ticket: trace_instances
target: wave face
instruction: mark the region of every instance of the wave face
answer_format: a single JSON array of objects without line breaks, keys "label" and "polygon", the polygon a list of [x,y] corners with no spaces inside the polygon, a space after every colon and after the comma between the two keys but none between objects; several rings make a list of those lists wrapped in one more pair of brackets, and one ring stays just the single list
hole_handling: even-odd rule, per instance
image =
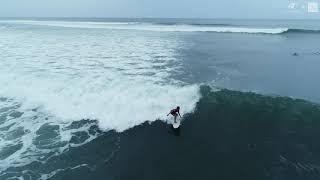
[{"label": "wave face", "polygon": [[[318,140],[320,127],[320,107],[306,101],[282,97],[273,97],[228,90],[213,91],[207,86],[202,86],[200,90],[202,97],[197,103],[195,111],[185,116],[180,137],[175,137],[168,125],[160,121],[140,125],[119,134],[115,132],[108,132],[80,148],[75,148],[42,164],[37,162],[31,167],[24,167],[34,172],[33,177],[39,177],[57,179],[78,179],[82,180],[89,179],[153,179],[157,180],[168,179],[236,179],[242,180],[255,179],[276,179],[289,180],[308,179],[313,180],[318,179],[320,167],[320,155],[319,150],[320,144]],[[28,173],[14,168],[10,171],[20,175]],[[48,173],[51,169],[59,169],[46,176],[40,176],[35,174]],[[107,144],[111,142],[117,145],[116,151],[110,152],[115,145]],[[34,167],[45,166],[40,170]],[[73,159],[73,161],[65,161],[66,158]]]},{"label": "wave face", "polygon": [[320,30],[310,29],[288,29],[287,33],[320,33]]},{"label": "wave face", "polygon": [[85,28],[102,29],[125,30],[153,31],[168,32],[205,32],[228,33],[238,33],[261,34],[280,34],[288,31],[288,28],[263,28],[245,27],[235,26],[233,27],[229,25],[216,25],[208,26],[210,25],[180,24],[154,24],[150,23],[128,22],[81,22],[59,21],[21,21],[15,20],[17,21],[0,21],[2,22],[18,24],[45,26],[63,27],[70,28]]},{"label": "wave face", "polygon": [[[44,161],[50,157],[65,151],[70,147],[83,145],[99,135],[90,129],[96,126],[105,131],[111,130],[122,131],[148,121],[154,121],[158,119],[166,120],[166,115],[170,109],[178,105],[183,106],[182,113],[191,112],[200,96],[197,85],[188,85],[171,77],[173,73],[178,75],[181,70],[180,60],[176,58],[176,51],[180,45],[179,39],[158,37],[160,36],[131,35],[127,33],[120,33],[110,32],[107,36],[98,32],[86,31],[45,30],[35,29],[30,30],[26,27],[21,34],[21,29],[1,30],[0,43],[1,47],[0,62],[0,120],[0,171],[13,166],[20,166],[35,161]],[[92,122],[78,125],[78,128],[72,128],[72,123],[83,119],[97,120],[96,124]],[[71,142],[78,136],[82,137],[77,143]]]}]

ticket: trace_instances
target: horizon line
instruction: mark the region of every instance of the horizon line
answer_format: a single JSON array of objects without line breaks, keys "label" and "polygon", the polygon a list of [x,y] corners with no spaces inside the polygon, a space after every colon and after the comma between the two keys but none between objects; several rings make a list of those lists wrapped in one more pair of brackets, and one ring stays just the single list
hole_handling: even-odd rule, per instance
[{"label": "horizon line", "polygon": [[320,18],[242,18],[222,17],[197,17],[93,17],[95,16],[90,17],[70,16],[34,16],[36,17],[28,16],[0,16],[1,19],[6,19],[4,18],[12,19],[16,19],[20,18],[25,19],[39,18],[40,19],[68,19],[66,18],[75,19],[181,19],[190,20],[192,19],[197,20],[195,19],[202,20],[200,19],[205,20],[319,20]]}]

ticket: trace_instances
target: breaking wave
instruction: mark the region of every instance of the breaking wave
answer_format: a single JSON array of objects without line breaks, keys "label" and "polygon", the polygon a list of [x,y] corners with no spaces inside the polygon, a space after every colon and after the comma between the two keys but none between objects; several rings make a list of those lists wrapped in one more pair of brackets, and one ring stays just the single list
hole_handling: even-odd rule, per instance
[{"label": "breaking wave", "polygon": [[[200,97],[198,85],[189,85],[171,77],[173,73],[178,75],[181,70],[181,64],[176,56],[176,50],[180,45],[179,40],[158,37],[130,36],[126,34],[111,34],[104,36],[93,33],[86,34],[64,31],[63,35],[57,34],[52,35],[49,31],[29,31],[20,35],[13,31],[5,31],[0,38],[2,49],[0,56],[0,114],[0,172],[10,167],[20,167],[35,161],[43,162],[70,149],[87,143],[99,136],[98,131],[107,131],[114,130],[120,132],[145,122],[150,122],[160,119],[166,122],[168,110],[178,105],[183,106],[182,113],[192,112],[197,101]],[[81,122],[85,119],[89,119],[89,122]],[[0,180],[5,175],[0,173]],[[57,41],[60,37],[64,40]]]},{"label": "breaking wave", "polygon": [[154,31],[165,32],[205,32],[228,33],[240,33],[261,34],[280,34],[288,31],[288,28],[264,28],[244,27],[225,25],[215,25],[211,26],[207,25],[183,24],[154,24],[150,23],[128,22],[80,22],[58,21],[19,21],[0,21],[3,23],[13,23],[30,25],[47,26],[61,27],[72,28],[82,28],[103,29],[126,30]]}]

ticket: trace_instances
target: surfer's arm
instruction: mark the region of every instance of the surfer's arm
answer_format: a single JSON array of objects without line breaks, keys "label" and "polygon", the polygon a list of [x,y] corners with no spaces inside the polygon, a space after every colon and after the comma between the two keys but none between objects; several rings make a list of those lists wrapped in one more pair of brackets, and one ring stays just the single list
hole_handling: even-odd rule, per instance
[{"label": "surfer's arm", "polygon": [[180,112],[178,112],[179,116],[182,118],[180,114]]}]

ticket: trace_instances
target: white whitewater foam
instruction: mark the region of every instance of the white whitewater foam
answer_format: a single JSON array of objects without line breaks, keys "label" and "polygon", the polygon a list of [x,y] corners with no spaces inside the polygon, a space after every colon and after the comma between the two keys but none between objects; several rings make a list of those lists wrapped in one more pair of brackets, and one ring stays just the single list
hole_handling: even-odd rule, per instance
[{"label": "white whitewater foam", "polygon": [[[0,116],[5,117],[6,121],[0,124],[1,131],[0,132],[0,153],[6,153],[2,151],[8,147],[17,145],[21,144],[21,148],[13,153],[9,156],[2,160],[0,160],[0,172],[5,169],[9,167],[13,167],[25,165],[29,163],[34,161],[38,161],[51,152],[58,154],[62,152],[71,146],[72,147],[79,146],[88,142],[95,138],[95,135],[91,135],[85,142],[78,144],[68,144],[57,146],[56,145],[63,142],[67,142],[71,140],[72,134],[79,131],[88,131],[89,126],[84,126],[78,129],[63,129],[71,123],[62,123],[56,118],[47,114],[28,108],[20,106],[21,104],[9,98],[6,102],[1,101],[0,105],[0,109],[3,110],[2,108],[8,108],[8,111],[0,111]],[[41,139],[44,141],[48,140],[52,141],[45,144],[49,147],[52,146],[56,146],[55,148],[44,148],[38,149],[37,144],[42,142],[35,142],[37,136],[38,136],[37,132],[44,124],[57,125],[60,127],[59,132],[59,136],[56,138],[50,139]],[[12,117],[8,114],[19,111],[24,113],[21,117]],[[11,133],[13,132],[24,132],[22,133]]]},{"label": "white whitewater foam", "polygon": [[[175,75],[179,75],[181,60],[176,58],[181,42],[174,37],[168,38],[164,36],[148,36],[140,34],[125,32],[103,31],[99,32],[85,31],[76,29],[70,31],[63,28],[56,32],[33,29],[24,29],[0,31],[0,97],[5,97],[10,99],[0,102],[0,109],[10,107],[8,111],[0,112],[0,117],[5,117],[5,121],[0,123],[0,129],[12,125],[9,129],[0,131],[0,154],[4,148],[11,145],[22,144],[20,149],[0,162],[0,171],[12,166],[19,166],[27,164],[33,161],[41,161],[41,157],[51,152],[61,153],[71,144],[51,149],[39,149],[35,144],[38,130],[46,124],[59,126],[59,137],[53,140],[53,144],[70,141],[73,133],[79,131],[87,131],[89,127],[72,130],[65,129],[70,123],[84,119],[90,119],[97,120],[101,129],[122,131],[147,121],[153,121],[157,119],[166,120],[166,115],[170,109],[178,105],[182,106],[182,113],[192,112],[199,97],[197,85],[187,85],[171,77]],[[24,133],[13,139],[6,138],[6,134],[22,128]],[[12,111],[17,111],[25,113],[20,117],[11,117],[7,115]],[[95,138],[95,136],[91,136],[84,144]]]},{"label": "white whitewater foam", "polygon": [[135,82],[128,79],[122,78],[118,80],[107,80],[101,79],[102,82],[94,82],[94,79],[75,80],[67,83],[56,83],[48,84],[49,79],[43,80],[27,79],[30,77],[8,76],[1,76],[0,81],[6,84],[0,91],[1,96],[6,95],[6,97],[14,97],[18,100],[23,102],[23,105],[30,109],[36,105],[42,107],[43,111],[53,115],[62,121],[67,122],[84,119],[95,119],[99,120],[100,127],[106,130],[114,129],[118,131],[122,131],[146,121],[153,121],[157,119],[165,119],[167,111],[178,105],[182,106],[184,112],[190,112],[193,108],[199,97],[197,93],[198,87],[194,86],[159,85],[148,82],[148,79],[140,82]]},{"label": "white whitewater foam", "polygon": [[126,30],[134,30],[149,31],[172,32],[207,32],[230,33],[251,33],[255,34],[259,33],[266,34],[280,34],[288,31],[288,28],[263,28],[243,27],[221,26],[222,27],[214,26],[187,25],[180,24],[182,25],[163,25],[147,23],[127,22],[82,22],[60,21],[27,21],[17,20],[15,21],[0,21],[1,22],[12,23],[33,25],[46,26],[64,27],[69,28],[90,28],[103,29]]},{"label": "white whitewater foam", "polygon": [[[107,37],[93,34],[84,37],[81,33],[74,35],[70,34],[59,36],[61,35],[27,33],[23,36],[15,35],[3,37],[2,41],[7,44],[3,49],[4,53],[0,55],[1,60],[0,65],[0,96],[14,98],[29,106],[37,105],[42,107],[42,109],[64,121],[69,121],[85,119],[98,119],[102,128],[121,131],[146,121],[152,121],[158,118],[163,119],[168,110],[177,105],[181,105],[186,113],[191,111],[198,99],[197,86],[183,86],[178,82],[170,80],[171,73],[177,73],[179,69],[179,60],[175,59],[174,49],[180,44],[175,40],[156,38],[151,38],[112,34]],[[176,66],[169,66],[172,62]],[[60,37],[62,41],[57,41]]]}]

